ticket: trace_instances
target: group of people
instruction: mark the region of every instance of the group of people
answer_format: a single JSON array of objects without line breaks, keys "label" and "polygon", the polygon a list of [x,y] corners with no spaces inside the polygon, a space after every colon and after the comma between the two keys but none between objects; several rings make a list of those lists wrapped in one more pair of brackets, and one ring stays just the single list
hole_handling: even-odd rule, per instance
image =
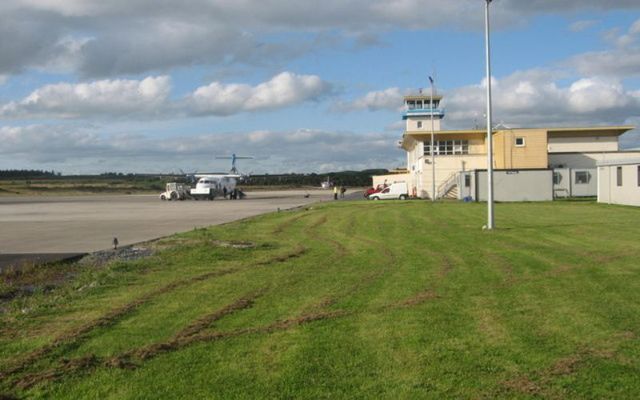
[{"label": "group of people", "polygon": [[223,195],[226,200],[227,196],[228,196],[230,200],[235,200],[240,199],[245,196],[244,195],[239,189],[235,188],[232,190],[228,191],[226,187],[223,187]]},{"label": "group of people", "polygon": [[347,190],[345,186],[340,186],[334,185],[333,190],[334,196],[334,200],[338,200],[338,193],[340,194],[340,198],[344,198],[345,196],[346,190]]}]

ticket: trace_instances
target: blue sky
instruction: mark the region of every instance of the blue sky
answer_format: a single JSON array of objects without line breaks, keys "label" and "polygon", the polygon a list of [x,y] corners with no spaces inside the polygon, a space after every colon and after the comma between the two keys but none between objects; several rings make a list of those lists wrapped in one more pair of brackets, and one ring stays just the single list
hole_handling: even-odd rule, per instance
[{"label": "blue sky", "polygon": [[[0,110],[0,168],[45,168],[69,173],[148,172],[225,169],[225,164],[212,156],[234,153],[257,156],[240,167],[246,172],[302,172],[401,166],[405,155],[393,145],[403,132],[399,110],[402,94],[427,85],[427,76],[435,73],[437,88],[445,97],[445,128],[469,128],[482,119],[484,66],[483,1],[477,0],[428,1],[424,0],[327,1],[312,5],[287,0],[255,1],[192,0],[179,4],[166,0],[10,0],[0,5]],[[640,3],[622,0],[614,7],[595,0],[567,1],[538,0],[530,2],[495,0],[492,4],[495,120],[513,126],[640,124]],[[624,147],[640,147],[640,135],[636,130],[622,137]]]}]

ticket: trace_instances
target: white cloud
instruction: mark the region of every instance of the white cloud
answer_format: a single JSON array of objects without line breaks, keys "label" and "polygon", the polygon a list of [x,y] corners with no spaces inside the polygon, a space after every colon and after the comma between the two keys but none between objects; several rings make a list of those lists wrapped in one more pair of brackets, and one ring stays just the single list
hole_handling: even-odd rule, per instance
[{"label": "white cloud", "polygon": [[77,119],[100,118],[138,119],[157,118],[176,118],[182,116],[194,116],[209,115],[224,116],[249,111],[269,110],[291,106],[307,101],[313,101],[330,92],[332,86],[316,75],[300,75],[284,71],[267,81],[254,86],[243,84],[226,84],[215,82],[198,88],[181,101],[170,100],[171,83],[169,76],[148,77],[141,80],[101,80],[78,84],[62,83],[47,85],[34,91],[20,101],[13,101],[0,106],[0,116],[7,118],[22,119],[45,118]]},{"label": "white cloud", "polygon": [[627,93],[619,82],[608,82],[598,79],[583,78],[571,84],[567,91],[568,101],[568,110],[577,113],[584,114],[610,110],[621,109],[630,106],[637,107],[639,98],[632,93]]},{"label": "white cloud", "polygon": [[[623,149],[633,149],[640,150],[640,129],[637,128],[633,130],[624,134],[620,139],[620,147]],[[628,119],[624,121],[625,125],[632,125],[640,128],[640,116],[636,116]]]},{"label": "white cloud", "polygon": [[615,46],[609,50],[590,52],[580,54],[569,59],[564,64],[575,69],[584,76],[600,76],[613,77],[619,79],[640,76],[640,19],[638,19],[622,34],[618,28],[606,32],[604,36],[605,40]]},{"label": "white cloud", "polygon": [[[557,81],[562,75],[552,71],[538,69],[518,72],[501,79],[495,79],[493,85],[494,122],[502,121],[508,125],[521,127],[532,126],[590,125],[619,124],[631,116],[640,116],[640,93],[625,89],[619,81],[596,78],[585,78],[579,79],[566,86],[559,85]],[[447,115],[444,122],[449,126],[464,128],[472,127],[483,122],[486,105],[484,83],[455,89],[445,95],[443,102]]]},{"label": "white cloud", "polygon": [[640,48],[630,48],[626,49],[616,49],[598,52],[589,52],[573,57],[566,62],[566,65],[573,67],[581,74],[587,76],[603,76],[616,77],[620,79],[631,77],[640,76]]},{"label": "white cloud", "polygon": [[576,21],[569,25],[569,30],[573,32],[581,32],[586,30],[594,26],[600,22],[596,20],[579,20],[581,21]]},{"label": "white cloud", "polygon": [[62,83],[47,85],[34,91],[29,95],[20,101],[7,103],[0,108],[0,115],[12,118],[35,118],[39,117],[74,118],[109,116],[121,117],[144,114],[160,114],[170,91],[170,78],[166,76],[148,77],[142,80],[103,80],[78,84]]},{"label": "white cloud", "polygon": [[38,168],[53,169],[65,172],[97,173],[107,171],[165,171],[178,169],[207,171],[228,169],[228,162],[212,160],[211,154],[231,152],[258,156],[255,160],[245,162],[241,167],[244,172],[267,173],[307,172],[335,170],[377,168],[393,168],[403,164],[404,153],[396,148],[397,133],[371,133],[333,132],[304,129],[280,132],[266,131],[213,133],[197,135],[163,138],[139,135],[121,134],[102,135],[95,129],[61,126],[32,125],[25,127],[0,127],[0,168]]},{"label": "white cloud", "polygon": [[333,110],[342,112],[366,110],[371,111],[385,110],[398,111],[402,109],[403,103],[403,96],[407,91],[395,87],[390,88],[378,91],[370,91],[363,96],[351,101],[340,101],[335,103],[332,107]]},{"label": "white cloud", "polygon": [[[376,44],[375,34],[393,29],[428,29],[444,27],[465,30],[482,28],[482,2],[474,0],[429,1],[419,0],[327,0],[310,5],[298,0],[265,1],[259,0],[192,0],[185,2],[146,0],[13,0],[0,2],[0,36],[12,39],[0,42],[0,73],[18,73],[29,68],[55,69],[71,66],[84,77],[109,77],[120,74],[159,74],[177,66],[242,64],[261,65],[268,63],[281,67],[282,61],[327,44],[316,40],[317,36],[309,35],[305,45],[291,46],[291,38],[282,39],[281,33],[313,33],[319,35],[336,32],[357,46]],[[526,23],[536,14],[593,10],[638,9],[640,5],[637,0],[620,0],[612,3],[599,0],[540,0],[534,1],[502,0],[492,7],[495,27]],[[65,38],[73,38],[74,44],[69,46]]]},{"label": "white cloud", "polygon": [[253,86],[242,84],[224,84],[216,81],[206,86],[197,88],[187,99],[189,112],[198,115],[216,115],[220,116],[229,115],[244,111],[269,110],[293,105],[311,100],[315,100],[326,94],[331,90],[331,86],[316,75],[299,75],[289,72],[284,72],[275,76],[269,81]]},{"label": "white cloud", "polygon": [[41,165],[51,162],[58,163],[74,157],[94,157],[109,148],[95,132],[75,128],[69,129],[62,126],[48,126],[30,125],[28,126],[6,126],[0,127],[0,154],[3,161],[0,168],[20,168],[35,164]]}]

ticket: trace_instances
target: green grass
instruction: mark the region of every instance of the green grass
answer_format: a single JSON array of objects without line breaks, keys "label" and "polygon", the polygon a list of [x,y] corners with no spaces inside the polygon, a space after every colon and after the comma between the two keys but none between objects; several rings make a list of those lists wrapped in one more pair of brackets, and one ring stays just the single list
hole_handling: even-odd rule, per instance
[{"label": "green grass", "polygon": [[[579,202],[497,204],[496,232],[482,232],[486,208],[481,204],[411,202],[346,202],[317,205],[305,210],[276,213],[168,238],[158,243],[160,252],[147,259],[85,270],[60,288],[5,302],[0,327],[0,394],[39,398],[218,398],[222,399],[319,398],[407,399],[430,398],[636,398],[640,390],[640,209]],[[247,249],[219,246],[224,241],[250,241],[257,246]]]},{"label": "green grass", "polygon": [[54,177],[23,180],[25,179],[0,179],[0,196],[78,195],[95,194],[122,194],[145,193],[159,193],[164,190],[166,182],[176,179],[172,177],[160,178],[134,178],[130,177],[114,178],[95,176],[93,177]]}]

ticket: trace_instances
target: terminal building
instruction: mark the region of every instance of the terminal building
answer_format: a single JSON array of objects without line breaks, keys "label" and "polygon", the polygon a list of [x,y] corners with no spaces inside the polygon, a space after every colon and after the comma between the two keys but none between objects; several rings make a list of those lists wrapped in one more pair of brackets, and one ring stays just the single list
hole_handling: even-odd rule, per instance
[{"label": "terminal building", "polygon": [[[523,128],[513,129],[498,126],[493,129],[494,189],[496,201],[518,201],[551,200],[558,197],[597,196],[597,163],[640,158],[640,151],[624,151],[619,149],[619,137],[635,127],[625,126],[539,128]],[[404,96],[405,110],[402,117],[406,122],[406,128],[398,146],[406,152],[406,170],[398,170],[391,174],[373,177],[374,186],[403,181],[407,183],[411,195],[421,198],[453,198],[479,201],[486,200],[486,177],[487,161],[486,130],[441,130],[441,123],[446,113],[440,106],[441,96],[417,95]],[[435,171],[435,194],[432,189],[432,175]],[[434,142],[432,147],[431,136],[432,129],[434,133]]]},{"label": "terminal building", "polygon": [[598,163],[598,175],[597,196],[598,202],[612,204],[640,206],[640,158],[631,159],[623,159],[602,161]]}]

